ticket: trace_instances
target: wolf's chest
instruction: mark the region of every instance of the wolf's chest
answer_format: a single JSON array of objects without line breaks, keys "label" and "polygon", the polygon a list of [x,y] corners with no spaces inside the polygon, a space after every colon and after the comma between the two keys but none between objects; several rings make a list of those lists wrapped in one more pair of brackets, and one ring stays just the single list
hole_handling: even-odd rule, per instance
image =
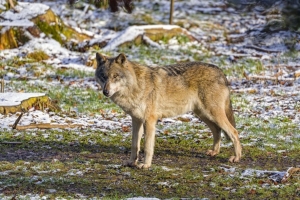
[{"label": "wolf's chest", "polygon": [[147,107],[145,102],[141,101],[132,100],[131,98],[118,98],[116,99],[112,99],[125,113],[130,115],[131,116],[138,118],[144,118],[145,108]]}]

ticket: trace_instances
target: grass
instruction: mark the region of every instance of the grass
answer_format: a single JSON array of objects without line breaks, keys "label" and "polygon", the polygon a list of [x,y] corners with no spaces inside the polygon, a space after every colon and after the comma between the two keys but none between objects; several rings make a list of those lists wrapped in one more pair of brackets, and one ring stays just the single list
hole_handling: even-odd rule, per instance
[{"label": "grass", "polygon": [[36,61],[40,61],[49,59],[49,57],[45,52],[41,50],[37,50],[37,51],[32,52],[27,55],[27,58],[32,59]]},{"label": "grass", "polygon": [[[133,46],[130,48],[126,48],[124,47],[119,49],[119,51],[131,56],[130,59],[134,61],[137,61],[142,64],[149,65],[164,65],[187,61],[195,61],[212,62],[211,60],[212,54],[208,50],[203,47],[194,45],[195,44],[190,43],[187,48],[183,48],[179,51],[170,48],[160,49],[155,49],[146,45]],[[189,42],[185,36],[179,36],[175,38],[178,42],[178,46],[184,42]],[[162,44],[169,42],[167,41],[163,41]],[[200,50],[201,54],[198,54]]]},{"label": "grass", "polygon": [[[223,142],[221,154],[212,159],[205,154],[212,144],[212,134],[204,131],[200,136],[199,131],[206,130],[206,126],[201,123],[184,122],[180,125],[171,125],[166,129],[161,123],[156,127],[162,131],[157,135],[156,146],[153,166],[148,170],[139,170],[121,166],[122,161],[129,158],[131,137],[119,130],[104,133],[97,130],[84,129],[80,130],[10,131],[3,131],[0,136],[0,183],[1,197],[27,199],[33,195],[44,196],[50,199],[59,197],[68,199],[79,198],[118,199],[140,196],[164,198],[198,198],[221,199],[243,199],[247,193],[247,197],[257,199],[295,199],[300,197],[299,188],[299,176],[295,176],[286,183],[278,183],[271,180],[269,176],[260,177],[256,176],[241,176],[246,169],[285,171],[290,167],[299,164],[299,145],[300,139],[296,137],[299,130],[288,120],[280,118],[269,119],[269,123],[263,123],[254,117],[244,118],[237,117],[237,123],[240,127],[244,155],[241,162],[237,164],[231,164],[226,161],[233,151],[231,143]],[[83,93],[73,88],[61,87],[61,91],[54,87],[50,96],[55,97],[70,106],[83,101],[80,97]],[[89,102],[95,102],[103,100],[98,106],[108,105],[107,109],[118,109],[99,93],[88,90]],[[233,104],[240,102],[241,109],[249,103],[239,95],[233,95]],[[72,94],[73,101],[63,94]],[[270,123],[277,124],[276,129],[270,127]],[[22,142],[16,145],[6,142]],[[83,108],[91,112],[95,111],[90,108]],[[144,156],[142,151],[140,159]],[[290,142],[285,140],[290,137]]]},{"label": "grass", "polygon": [[[237,125],[243,147],[243,156],[240,163],[228,163],[228,159],[233,153],[232,143],[223,140],[220,154],[213,158],[209,157],[205,153],[211,146],[213,141],[211,133],[203,123],[184,121],[180,124],[173,124],[166,126],[159,122],[157,126],[157,135],[155,153],[152,167],[148,170],[141,170],[121,166],[123,160],[129,159],[130,155],[131,136],[128,132],[124,132],[120,129],[103,132],[98,129],[91,129],[87,128],[66,130],[28,130],[24,131],[8,130],[2,130],[0,136],[0,199],[29,199],[34,196],[50,199],[60,198],[71,199],[75,198],[118,199],[141,196],[146,197],[155,197],[163,199],[197,198],[220,199],[295,199],[300,198],[300,177],[296,175],[291,178],[285,183],[273,181],[269,175],[259,176],[255,173],[250,176],[243,175],[246,169],[276,171],[285,171],[290,167],[299,167],[300,160],[299,155],[300,148],[299,125],[293,124],[289,116],[272,116],[266,120],[258,117],[256,107],[252,106],[247,94],[232,94],[232,101],[235,109]],[[37,63],[35,59],[21,59],[16,58],[0,62],[1,69],[0,75],[4,75],[9,72],[15,75],[6,85],[11,91],[44,92],[62,108],[63,112],[56,115],[66,116],[75,110],[74,116],[116,113],[117,118],[124,118],[124,112],[101,94],[94,85],[84,84],[89,80],[93,81],[93,73],[70,69],[57,69],[43,63]],[[192,45],[179,51],[175,51],[169,48],[161,50],[142,45],[138,47],[121,48],[120,51],[132,56],[130,59],[146,64],[171,64],[179,61],[196,60],[215,63],[221,67],[227,75],[241,77],[244,71],[256,74],[265,70],[260,60],[242,59],[229,66],[225,57],[214,58],[210,51]],[[269,105],[261,100],[259,109],[266,111],[276,104]],[[189,42],[186,37],[178,38],[180,44]],[[26,69],[27,78],[20,78],[21,71]],[[22,142],[19,144],[12,144],[8,142]],[[299,104],[295,104],[295,109],[299,109]],[[142,149],[140,160],[144,157]],[[33,77],[39,77],[37,82]]]},{"label": "grass", "polygon": [[120,109],[114,105],[111,104],[108,99],[103,97],[100,93],[100,91],[96,91],[91,89],[85,89],[87,90],[83,93],[81,89],[80,88],[68,87],[59,87],[59,86],[54,88],[54,90],[50,90],[46,93],[53,99],[56,100],[59,105],[65,110],[67,111],[72,109],[76,109],[79,113],[97,113],[101,111],[102,110],[110,109],[114,109],[116,111],[120,112]]},{"label": "grass", "polygon": [[[277,132],[286,133],[286,127],[282,127],[276,130],[267,127],[263,127],[267,137],[262,137],[261,129],[252,128],[247,130],[249,136],[242,138],[244,156],[240,164],[231,164],[226,161],[232,153],[232,145],[222,147],[222,152],[216,158],[211,158],[205,155],[205,151],[212,145],[212,138],[200,139],[196,137],[196,133],[187,133],[173,137],[162,133],[157,136],[153,168],[149,170],[139,170],[121,166],[121,161],[129,158],[130,144],[130,137],[119,130],[111,133],[103,133],[93,130],[82,130],[58,131],[57,130],[16,132],[9,131],[1,133],[0,142],[21,141],[20,145],[0,144],[0,185],[2,196],[12,196],[30,193],[44,195],[51,199],[57,197],[70,198],[91,197],[120,198],[138,196],[142,196],[162,198],[184,197],[211,198],[209,199],[226,198],[234,199],[243,198],[245,194],[249,194],[251,198],[276,198],[293,199],[299,197],[299,177],[296,176],[285,184],[272,182],[268,177],[241,177],[242,171],[248,168],[266,170],[285,170],[289,167],[294,166],[299,162],[299,139],[294,139],[290,144],[296,147],[286,152],[278,152],[279,149],[288,149],[281,140],[274,138]],[[252,138],[262,138],[253,144]],[[275,144],[277,148],[269,148],[268,144]],[[224,170],[227,168],[236,168],[232,172]],[[291,128],[287,131],[297,131],[296,128]],[[187,122],[186,129],[190,128]]]}]

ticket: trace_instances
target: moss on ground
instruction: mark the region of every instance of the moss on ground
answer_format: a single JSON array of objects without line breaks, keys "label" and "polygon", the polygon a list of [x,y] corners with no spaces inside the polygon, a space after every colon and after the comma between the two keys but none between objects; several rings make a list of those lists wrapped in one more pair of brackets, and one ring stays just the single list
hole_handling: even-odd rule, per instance
[{"label": "moss on ground", "polygon": [[[129,158],[130,152],[131,137],[129,133],[118,130],[103,132],[97,129],[61,130],[2,131],[0,135],[0,198],[4,196],[15,197],[19,195],[31,193],[41,195],[46,195],[51,199],[58,197],[67,199],[96,197],[100,199],[117,199],[140,196],[147,197],[155,197],[163,199],[174,198],[245,199],[300,199],[300,192],[299,176],[294,176],[284,183],[273,181],[268,175],[262,176],[255,174],[248,176],[242,174],[248,169],[286,172],[289,167],[299,167],[300,160],[299,155],[299,130],[297,125],[293,124],[289,118],[285,117],[271,118],[265,121],[252,115],[239,117],[238,113],[249,111],[249,99],[240,94],[233,94],[232,101],[236,111],[237,122],[243,148],[243,156],[240,163],[229,163],[228,159],[233,153],[232,144],[222,141],[221,153],[212,159],[204,153],[212,146],[212,135],[202,123],[188,123],[184,122],[180,125],[172,125],[165,127],[161,124],[157,125],[158,130],[153,166],[148,170],[141,170],[121,166],[122,161]],[[12,59],[3,64],[5,68],[4,72],[17,73],[19,68],[26,67],[27,73],[32,74],[48,69],[52,69],[53,74],[43,74],[39,76],[41,83],[30,84],[15,78],[10,80],[11,90],[22,90],[38,92],[45,92],[67,112],[74,107],[81,113],[92,115],[96,113],[116,112],[119,118],[124,117],[123,112],[115,105],[98,91],[87,86],[72,86],[74,80],[78,84],[87,78],[94,77],[93,73],[88,73],[70,69],[53,69],[53,67],[26,60]],[[145,45],[129,48],[123,48],[119,50],[132,56],[131,60],[136,60],[145,65],[148,60],[155,64],[166,64],[175,63],[179,61],[193,59],[210,62],[214,59],[208,50],[195,46],[175,52],[169,49],[152,49]],[[259,73],[265,69],[260,61],[246,59],[242,59],[230,66],[226,66],[225,57],[217,57],[217,62],[227,74],[241,76],[245,70],[255,73]],[[178,37],[179,42],[188,42],[187,37]],[[53,81],[62,84],[52,85],[47,83]],[[142,150],[140,160],[144,159]]]},{"label": "moss on ground", "polygon": [[27,58],[32,59],[36,61],[40,61],[49,59],[49,57],[44,51],[40,50],[32,52],[28,54],[27,53]]},{"label": "moss on ground", "polygon": [[[104,133],[94,130],[48,131],[10,132],[3,132],[0,137],[0,169],[1,173],[0,177],[1,193],[7,195],[31,193],[46,194],[51,198],[58,197],[66,197],[79,198],[79,193],[85,197],[112,198],[120,198],[138,196],[165,198],[187,198],[232,199],[239,199],[244,198],[246,194],[255,199],[259,198],[270,199],[278,198],[289,199],[299,198],[299,176],[294,177],[285,183],[277,183],[270,180],[268,176],[262,177],[250,176],[245,178],[241,175],[245,169],[270,170],[286,171],[289,167],[296,166],[300,161],[298,154],[299,149],[290,150],[286,153],[278,152],[278,148],[264,148],[254,145],[247,145],[252,143],[251,137],[243,138],[243,157],[240,163],[234,164],[228,163],[227,159],[233,153],[232,145],[222,147],[221,154],[213,158],[209,157],[205,153],[212,143],[212,137],[200,139],[192,132],[174,137],[163,134],[158,135],[157,139],[153,166],[148,170],[141,170],[121,166],[122,161],[129,158],[131,136],[120,131],[115,131]],[[266,140],[265,145],[273,143],[279,146],[280,142]],[[22,144],[14,144],[4,143],[18,141]],[[252,129],[252,135],[257,134],[257,130]],[[264,130],[271,133],[274,130]],[[144,156],[142,151],[140,159]],[[300,141],[294,141],[297,145]]]}]

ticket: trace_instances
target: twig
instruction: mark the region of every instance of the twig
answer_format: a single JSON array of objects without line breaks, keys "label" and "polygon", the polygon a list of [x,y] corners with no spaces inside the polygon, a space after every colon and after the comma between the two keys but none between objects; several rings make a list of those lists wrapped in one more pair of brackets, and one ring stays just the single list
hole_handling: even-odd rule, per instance
[{"label": "twig", "polygon": [[244,47],[244,48],[248,48],[263,52],[270,53],[276,53],[283,52],[278,50],[273,50],[267,49],[252,45],[247,45],[245,46]]},{"label": "twig", "polygon": [[17,125],[18,124],[20,120],[23,115],[23,111],[19,116],[15,122],[12,127],[12,129],[16,129]]},{"label": "twig", "polygon": [[81,127],[85,125],[79,124],[66,124],[68,125],[54,124],[45,123],[43,124],[32,124],[21,126],[17,126],[16,129],[19,130],[34,129],[34,128],[45,129],[60,128],[60,129],[71,128]]},{"label": "twig", "polygon": [[231,91],[238,93],[244,93],[255,94],[259,91],[257,89],[253,88],[247,88],[243,89],[236,89]]},{"label": "twig", "polygon": [[243,76],[248,80],[249,80],[249,76],[247,74],[245,70],[243,73]]},{"label": "twig", "polygon": [[6,144],[19,145],[23,143],[21,142],[0,142],[0,144]]},{"label": "twig", "polygon": [[251,75],[253,76],[248,76],[246,77],[248,81],[249,80],[265,80],[280,81],[290,81],[292,82],[296,80],[293,78],[284,78],[273,76],[275,77],[267,76],[260,76],[256,75],[256,76]]}]

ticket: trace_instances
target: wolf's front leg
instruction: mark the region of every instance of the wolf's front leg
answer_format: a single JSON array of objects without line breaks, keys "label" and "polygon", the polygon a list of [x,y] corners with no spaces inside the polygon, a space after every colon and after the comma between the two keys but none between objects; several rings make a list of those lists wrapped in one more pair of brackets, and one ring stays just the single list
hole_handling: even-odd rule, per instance
[{"label": "wolf's front leg", "polygon": [[144,124],[145,140],[145,145],[144,149],[145,153],[144,163],[138,165],[138,168],[148,169],[151,165],[154,152],[155,138],[155,127],[157,119],[154,117],[149,117]]},{"label": "wolf's front leg", "polygon": [[142,121],[132,117],[132,138],[131,153],[130,160],[125,161],[124,160],[123,165],[127,166],[131,166],[132,167],[137,166],[139,152],[140,150],[140,143],[143,132],[143,125]]}]

